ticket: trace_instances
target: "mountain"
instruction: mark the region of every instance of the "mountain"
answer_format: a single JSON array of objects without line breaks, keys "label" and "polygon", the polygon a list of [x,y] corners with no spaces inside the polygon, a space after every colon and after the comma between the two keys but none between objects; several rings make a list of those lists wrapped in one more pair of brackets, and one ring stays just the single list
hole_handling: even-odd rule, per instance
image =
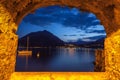
[{"label": "mountain", "polygon": [[93,42],[88,42],[85,44],[79,45],[83,47],[96,48],[104,48],[104,43],[105,37],[101,37],[103,38],[100,38],[97,40]]},{"label": "mountain", "polygon": [[79,45],[86,44],[88,44],[94,41],[84,41],[81,39],[80,39],[75,42],[75,43]]},{"label": "mountain", "polygon": [[103,37],[95,41],[97,43],[104,43],[105,39],[105,37]]},{"label": "mountain", "polygon": [[74,42],[68,42],[68,44],[71,44],[81,47],[94,48],[104,48],[104,43],[105,37],[101,37],[103,38],[99,38],[98,40],[94,41],[88,41],[90,42],[84,41],[80,39],[78,41]]},{"label": "mountain", "polygon": [[19,46],[26,46],[27,44],[27,38],[29,35],[29,46],[32,47],[42,47],[55,46],[60,46],[64,45],[64,42],[56,36],[46,30],[43,31],[33,32],[19,39]]}]

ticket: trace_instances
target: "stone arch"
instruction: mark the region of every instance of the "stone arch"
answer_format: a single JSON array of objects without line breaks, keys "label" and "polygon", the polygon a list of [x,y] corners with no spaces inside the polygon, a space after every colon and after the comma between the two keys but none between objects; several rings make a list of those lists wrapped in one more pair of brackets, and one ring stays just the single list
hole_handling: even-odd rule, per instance
[{"label": "stone arch", "polygon": [[[107,37],[105,41],[105,60],[106,72],[104,73],[108,76],[106,78],[109,79],[113,80],[115,77],[115,80],[119,79],[119,75],[120,69],[119,70],[120,65],[120,61],[119,60],[120,56],[119,52],[120,46],[120,25],[119,20],[120,22],[120,15],[119,17],[120,11],[120,1],[118,0],[90,0],[92,1],[86,0],[23,0],[25,1],[17,0],[1,0],[0,3],[0,65],[1,63],[0,70],[0,79],[3,80],[8,80],[13,72],[14,72],[15,64],[17,41],[17,35],[15,34],[17,29],[17,26],[20,22],[24,16],[31,12],[40,7],[54,5],[59,5],[63,6],[66,5],[70,7],[75,7],[80,9],[83,11],[88,11],[93,13],[101,20],[101,24],[103,24],[105,28],[107,35]],[[105,75],[104,74],[104,77],[102,76],[104,79],[105,77]],[[99,75],[96,77],[100,77]]]},{"label": "stone arch", "polygon": [[[27,2],[27,0],[24,2],[15,1],[13,2],[13,6],[10,10],[11,13],[14,20],[16,24],[19,24],[23,18],[25,16],[29,13],[34,12],[37,8],[53,5],[59,5],[64,6],[75,7],[83,11],[86,11],[94,13],[100,20],[101,22],[101,24],[103,24],[106,30],[106,32],[108,35],[117,30],[115,29],[117,28],[112,27],[113,26],[117,26],[113,23],[115,23],[113,19],[114,17],[114,7],[115,7],[112,0],[110,1],[108,2],[110,3],[101,0],[97,1],[90,1],[84,0],[86,1],[78,0],[49,0],[51,1],[45,0],[41,1],[37,0],[32,1],[28,0]],[[110,26],[114,29],[109,29],[108,25],[109,27],[110,25],[112,25]],[[8,3],[10,2],[9,0]],[[113,14],[108,14],[111,13]],[[7,5],[6,3],[5,5]],[[13,13],[14,11],[14,15]],[[107,3],[109,4],[106,4]]]}]

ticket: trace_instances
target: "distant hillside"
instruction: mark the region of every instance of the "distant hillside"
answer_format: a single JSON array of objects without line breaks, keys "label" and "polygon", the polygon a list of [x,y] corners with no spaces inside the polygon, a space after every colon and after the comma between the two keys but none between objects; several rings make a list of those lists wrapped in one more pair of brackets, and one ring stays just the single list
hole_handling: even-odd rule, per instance
[{"label": "distant hillside", "polygon": [[85,47],[96,48],[104,48],[104,43],[105,37],[103,37],[99,39],[94,42],[91,42],[81,46]]},{"label": "distant hillside", "polygon": [[32,47],[40,47],[43,46],[41,47],[45,46],[43,47],[52,46],[59,46],[64,45],[64,42],[60,39],[51,33],[45,30],[44,31],[40,31],[31,33],[19,39],[19,46],[26,46],[27,44],[27,38],[29,35],[29,46]]},{"label": "distant hillside", "polygon": [[104,43],[105,39],[105,37],[103,37],[95,41],[95,43]]},{"label": "distant hillside", "polygon": [[104,48],[104,43],[105,37],[101,37],[103,38],[99,38],[98,40],[94,41],[88,41],[90,42],[83,41],[80,39],[76,42],[69,42],[66,44],[71,44],[81,47],[94,48]]}]

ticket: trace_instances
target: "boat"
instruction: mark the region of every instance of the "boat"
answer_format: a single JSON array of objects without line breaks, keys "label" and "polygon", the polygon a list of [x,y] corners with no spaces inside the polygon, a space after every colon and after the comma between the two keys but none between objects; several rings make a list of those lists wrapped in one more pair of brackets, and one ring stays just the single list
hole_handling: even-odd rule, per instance
[{"label": "boat", "polygon": [[25,50],[18,51],[18,56],[28,56],[32,55],[32,51],[28,49],[29,47],[29,37],[27,37],[27,49]]}]

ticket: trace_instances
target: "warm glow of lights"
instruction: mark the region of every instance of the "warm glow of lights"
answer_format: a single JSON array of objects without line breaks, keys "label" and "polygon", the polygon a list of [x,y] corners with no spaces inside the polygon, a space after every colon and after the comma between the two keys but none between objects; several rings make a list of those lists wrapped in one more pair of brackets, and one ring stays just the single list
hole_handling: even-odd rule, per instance
[{"label": "warm glow of lights", "polygon": [[68,53],[72,56],[74,54],[75,50],[75,48],[66,48],[68,49]]},{"label": "warm glow of lights", "polygon": [[37,53],[37,58],[41,57],[40,56],[40,53]]}]

